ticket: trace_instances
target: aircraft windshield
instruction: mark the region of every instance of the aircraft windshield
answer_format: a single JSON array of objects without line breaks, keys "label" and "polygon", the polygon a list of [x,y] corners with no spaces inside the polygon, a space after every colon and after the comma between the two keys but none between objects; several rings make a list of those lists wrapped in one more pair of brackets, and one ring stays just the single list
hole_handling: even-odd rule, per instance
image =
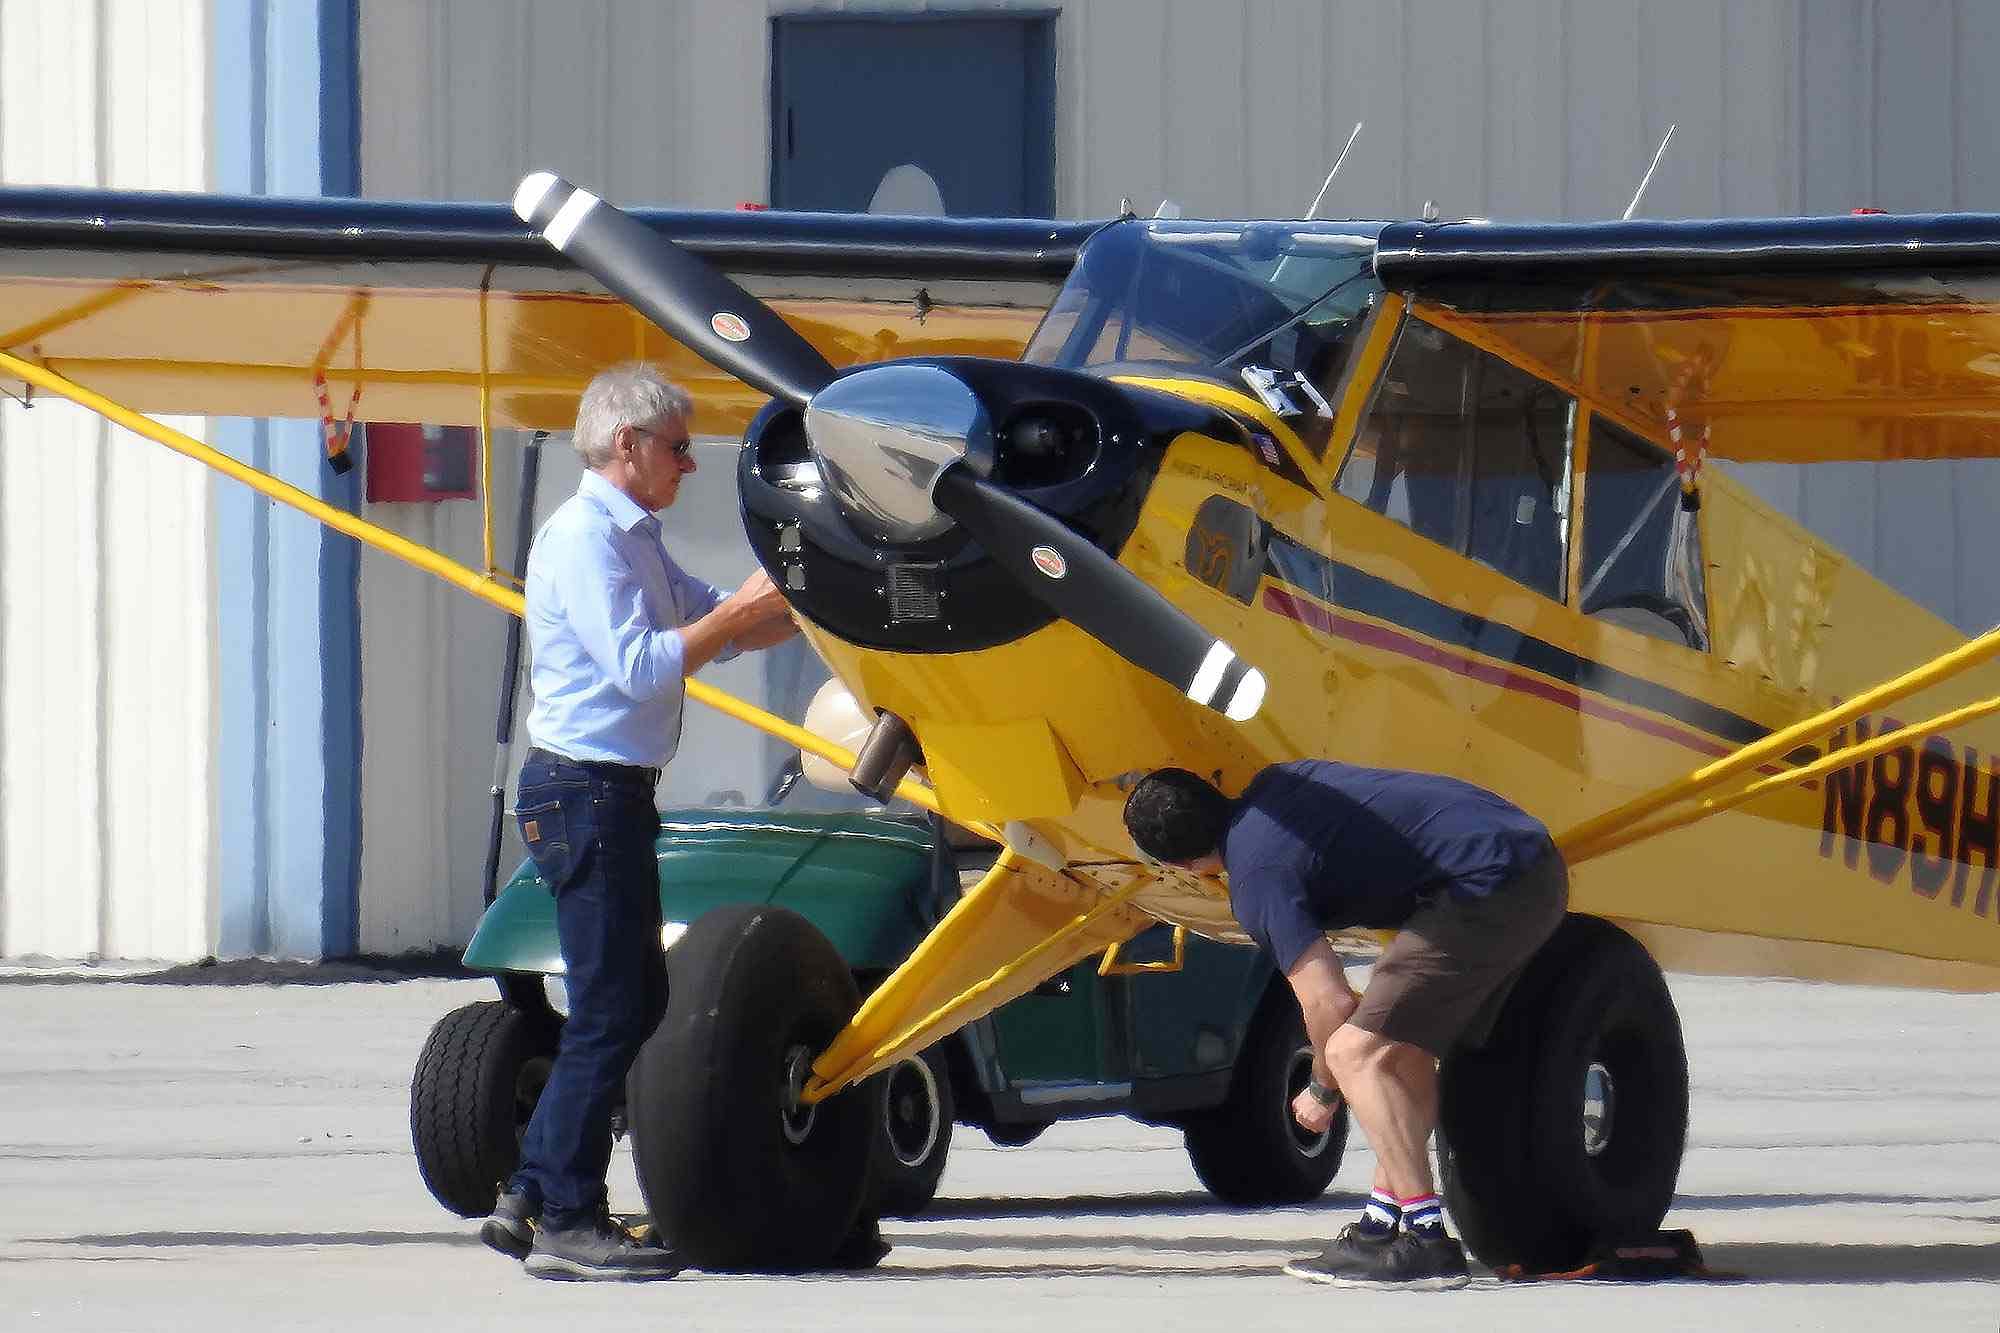
[{"label": "aircraft windshield", "polygon": [[1093,238],[1026,349],[1025,361],[1077,369],[1135,362],[1201,366],[1233,377],[1247,365],[1300,374],[1317,385],[1332,386],[1366,310],[1381,290],[1372,273],[1374,225],[1273,222],[1214,223],[1153,220],[1112,224]]}]

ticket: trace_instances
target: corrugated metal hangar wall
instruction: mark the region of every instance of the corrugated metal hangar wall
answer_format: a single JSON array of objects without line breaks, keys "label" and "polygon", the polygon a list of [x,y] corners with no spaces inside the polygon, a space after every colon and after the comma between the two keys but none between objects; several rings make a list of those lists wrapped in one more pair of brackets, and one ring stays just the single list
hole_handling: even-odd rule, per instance
[{"label": "corrugated metal hangar wall", "polygon": [[[0,955],[191,957],[212,948],[214,591],[209,559],[210,487],[204,470],[65,404],[0,402]],[[119,0],[75,6],[8,0],[0,5],[0,179],[13,183],[197,190],[207,181],[204,14],[199,0]],[[174,423],[200,433],[200,421]]]},{"label": "corrugated metal hangar wall", "polygon": [[[1434,200],[1446,216],[1601,218],[1622,212],[1668,123],[1680,128],[1641,210],[1650,217],[1838,212],[1854,207],[2000,210],[1999,91],[1980,75],[2000,58],[2000,8],[1975,0],[1256,0],[1068,0],[1064,3],[802,5],[778,0],[134,0],[0,0],[0,176],[10,181],[338,190],[336,185],[224,179],[212,160],[237,84],[190,74],[246,13],[278,37],[358,7],[361,191],[377,197],[504,198],[525,169],[552,166],[623,201],[715,208],[768,197],[774,18],[1047,16],[1054,54],[1055,211],[1091,217],[1172,198],[1190,214],[1296,216],[1358,120],[1367,124],[1321,213],[1407,216]],[[360,829],[340,827],[339,673],[318,669],[324,707],[281,744],[316,751],[297,774],[235,782],[230,738],[246,724],[226,573],[214,549],[231,541],[225,492],[91,423],[6,407],[0,418],[0,577],[7,587],[0,673],[0,955],[398,950],[463,940],[478,910],[502,625],[497,614],[370,555],[359,572]],[[1979,520],[2000,498],[1992,465],[1824,467],[1752,478],[1769,496],[1896,584],[1969,630],[2000,619],[2000,594],[1978,575],[1994,552]],[[667,521],[678,555],[722,582],[745,569],[723,466],[712,463]],[[691,727],[667,797],[750,789],[767,757],[740,729],[713,720]],[[479,549],[473,504],[370,506],[371,517],[465,555]],[[325,838],[287,856],[283,830],[325,818]],[[303,899],[322,919],[292,928],[280,909],[317,872]],[[571,463],[544,474],[544,509],[572,485]],[[129,489],[146,496],[143,534],[131,533]],[[496,487],[498,513],[512,512],[512,482]],[[718,683],[758,687],[747,666]],[[269,648],[270,624],[241,631]]]}]

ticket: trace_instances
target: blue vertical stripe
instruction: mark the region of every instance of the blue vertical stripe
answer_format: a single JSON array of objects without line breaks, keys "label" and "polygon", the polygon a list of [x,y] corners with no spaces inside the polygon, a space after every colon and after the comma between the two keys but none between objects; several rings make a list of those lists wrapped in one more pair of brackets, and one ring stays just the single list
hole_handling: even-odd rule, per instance
[{"label": "blue vertical stripe", "polygon": [[[358,944],[359,690],[358,547],[352,542],[227,480],[217,479],[216,510],[221,712],[219,753],[220,953],[313,958],[353,953]],[[305,196],[358,193],[357,0],[213,0],[214,188],[230,192]],[[216,447],[342,508],[356,508],[359,472],[338,478],[326,467],[311,386],[299,384],[300,420],[217,420],[210,431]]]}]

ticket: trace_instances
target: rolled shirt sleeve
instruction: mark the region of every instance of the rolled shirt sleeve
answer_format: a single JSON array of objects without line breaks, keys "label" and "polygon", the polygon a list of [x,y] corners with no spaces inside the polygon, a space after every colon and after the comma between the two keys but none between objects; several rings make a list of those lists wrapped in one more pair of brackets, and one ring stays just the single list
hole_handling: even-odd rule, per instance
[{"label": "rolled shirt sleeve", "polygon": [[[681,625],[689,625],[714,611],[728,595],[714,585],[683,570],[669,556],[667,560],[675,601],[681,612]],[[718,662],[729,660],[739,654],[740,650],[732,640],[711,660]]]}]

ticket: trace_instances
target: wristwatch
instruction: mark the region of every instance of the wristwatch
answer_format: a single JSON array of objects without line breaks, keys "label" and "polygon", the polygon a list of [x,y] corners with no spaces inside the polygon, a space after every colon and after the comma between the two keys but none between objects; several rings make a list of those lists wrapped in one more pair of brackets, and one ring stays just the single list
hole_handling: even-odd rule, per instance
[{"label": "wristwatch", "polygon": [[1323,1107],[1331,1108],[1337,1105],[1341,1099],[1339,1091],[1322,1083],[1316,1077],[1310,1079],[1304,1090],[1313,1100]]}]

